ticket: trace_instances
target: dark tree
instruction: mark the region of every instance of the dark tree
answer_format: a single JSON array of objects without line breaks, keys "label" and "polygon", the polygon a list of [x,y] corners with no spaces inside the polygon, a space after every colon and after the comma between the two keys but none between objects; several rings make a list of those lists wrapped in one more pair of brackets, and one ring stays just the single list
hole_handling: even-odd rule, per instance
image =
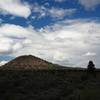
[{"label": "dark tree", "polygon": [[93,62],[94,61],[89,61],[87,68],[87,74],[89,75],[96,76],[95,68],[96,70],[95,65]]}]

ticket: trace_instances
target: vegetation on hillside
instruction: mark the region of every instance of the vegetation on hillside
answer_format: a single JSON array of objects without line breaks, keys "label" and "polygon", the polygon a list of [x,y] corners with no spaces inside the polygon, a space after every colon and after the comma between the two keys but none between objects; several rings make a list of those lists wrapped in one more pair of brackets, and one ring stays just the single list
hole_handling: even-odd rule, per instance
[{"label": "vegetation on hillside", "polygon": [[86,71],[64,70],[43,70],[33,71],[35,70],[13,70],[15,71],[7,70],[0,70],[0,100],[100,100],[100,73],[98,70],[96,77],[97,78],[89,76],[87,77]]}]

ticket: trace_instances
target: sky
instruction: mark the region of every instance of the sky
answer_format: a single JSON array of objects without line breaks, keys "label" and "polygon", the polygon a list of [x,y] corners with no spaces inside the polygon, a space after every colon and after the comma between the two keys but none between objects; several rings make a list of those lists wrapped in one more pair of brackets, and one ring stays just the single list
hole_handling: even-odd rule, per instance
[{"label": "sky", "polygon": [[96,67],[100,68],[100,15],[100,0],[0,0],[0,65],[1,65],[13,59],[18,56],[25,55],[33,55],[42,58],[47,61],[66,66],[71,67],[86,67],[89,60],[93,60],[96,66]]}]

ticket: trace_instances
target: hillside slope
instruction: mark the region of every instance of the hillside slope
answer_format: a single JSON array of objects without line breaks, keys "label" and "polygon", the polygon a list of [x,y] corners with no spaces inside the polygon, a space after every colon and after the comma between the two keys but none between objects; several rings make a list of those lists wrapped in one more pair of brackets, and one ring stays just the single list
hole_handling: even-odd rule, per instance
[{"label": "hillside slope", "polygon": [[60,69],[65,68],[55,64],[53,64],[44,60],[34,56],[30,55],[22,55],[24,56],[20,56],[14,59],[1,67],[4,69],[32,69],[36,70],[41,69],[57,69],[62,68]]}]

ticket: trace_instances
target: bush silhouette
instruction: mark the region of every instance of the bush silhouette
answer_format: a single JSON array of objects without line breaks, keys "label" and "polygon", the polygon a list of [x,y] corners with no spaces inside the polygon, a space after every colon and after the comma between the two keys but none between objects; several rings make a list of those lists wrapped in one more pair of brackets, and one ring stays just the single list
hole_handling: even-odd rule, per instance
[{"label": "bush silhouette", "polygon": [[89,61],[87,68],[87,74],[89,75],[96,76],[95,70],[96,68],[95,67],[95,63],[94,65],[93,61]]}]

